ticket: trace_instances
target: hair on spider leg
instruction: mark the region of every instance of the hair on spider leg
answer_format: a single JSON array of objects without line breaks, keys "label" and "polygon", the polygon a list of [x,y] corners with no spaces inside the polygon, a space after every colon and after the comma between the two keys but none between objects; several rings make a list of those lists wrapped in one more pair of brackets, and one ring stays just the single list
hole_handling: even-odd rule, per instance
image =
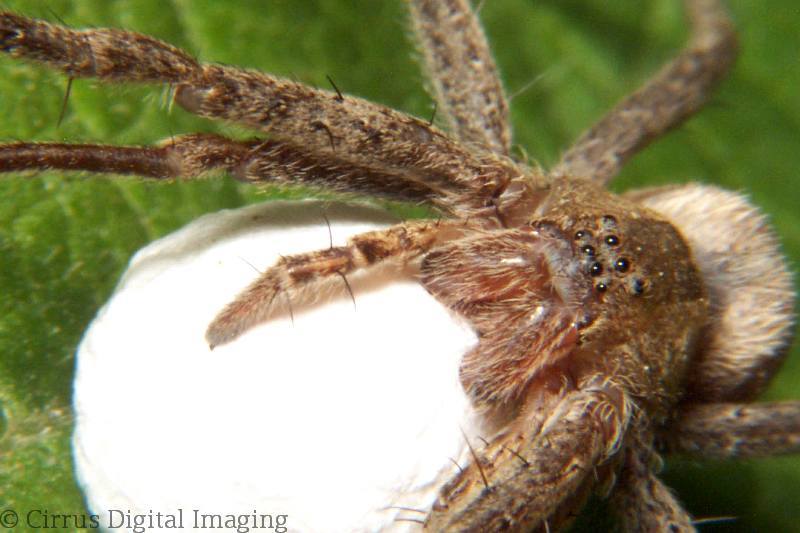
[{"label": "hair on spider leg", "polygon": [[395,521],[410,522],[418,523],[422,525],[426,523],[424,520],[415,518],[403,517],[395,517],[393,520]]},{"label": "hair on spider leg", "polygon": [[[64,18],[49,5],[46,5],[45,8],[48,13],[49,13],[64,26],[72,26],[66,22]],[[6,10],[9,8],[3,2],[3,9]]]},{"label": "hair on spider leg", "polygon": [[479,471],[481,479],[482,479],[485,489],[491,490],[491,487],[489,483],[486,475],[481,461],[475,450],[464,432],[463,428],[459,428],[462,435],[470,453]]},{"label": "hair on spider leg", "polygon": [[263,271],[259,269],[245,258],[239,255],[239,259],[243,262],[249,266],[259,275],[263,273]]},{"label": "hair on spider leg", "polygon": [[458,469],[460,473],[463,473],[464,471],[463,467],[460,466],[456,460],[451,457],[448,457],[448,460]]},{"label": "hair on spider leg", "polygon": [[[162,91],[162,100],[161,105],[167,111],[167,116],[171,116],[172,111],[174,107],[175,101],[175,84],[172,82],[167,83],[164,91]],[[171,135],[173,135],[171,128],[170,129]]]},{"label": "hair on spider leg", "polygon": [[336,93],[336,95],[337,95],[335,99],[339,102],[343,102],[344,101],[344,97],[343,95],[335,83],[330,75],[326,74],[326,78]]},{"label": "hair on spider leg", "polygon": [[527,467],[530,466],[530,462],[526,459],[517,451],[505,445],[502,445],[502,448],[518,458],[522,461],[523,465]]},{"label": "hair on spider leg", "polygon": [[71,92],[73,84],[74,78],[72,77],[68,77],[65,92],[63,97],[60,111],[56,126],[59,128],[62,123],[66,113],[68,102]]},{"label": "hair on spider leg", "polygon": [[320,130],[320,129],[325,131],[328,137],[330,145],[332,151],[336,152],[335,142],[335,138],[329,126],[323,122],[319,121],[314,121],[309,125],[315,130]]},{"label": "hair on spider leg", "polygon": [[293,309],[292,306],[291,298],[288,293],[288,291],[281,291],[283,294],[286,301],[288,312],[290,317],[290,321],[293,328],[295,324]]},{"label": "hair on spider leg", "polygon": [[431,115],[429,118],[428,123],[429,126],[433,126],[438,108],[438,103],[434,102],[432,106],[432,110]]},{"label": "hair on spider leg", "polygon": [[330,221],[327,215],[326,215],[323,211],[322,216],[326,223],[328,231],[329,241],[329,250],[334,248],[333,247],[333,243],[332,232]]},{"label": "hair on spider leg", "polygon": [[[67,112],[67,105],[69,101],[70,94],[72,93],[72,82],[76,79],[70,75],[67,79],[67,87],[64,93],[64,97],[61,103],[61,110],[58,114],[58,120],[56,123],[56,128],[62,127],[61,125]],[[70,26],[53,8],[49,6],[44,6],[50,14],[58,21],[65,26]],[[3,6],[4,11],[9,8]]]},{"label": "hair on spider leg", "polygon": [[543,80],[549,75],[551,69],[548,69],[543,72],[535,76],[531,79],[509,94],[508,97],[509,102],[513,102],[514,99],[522,95],[527,92]]},{"label": "hair on spider leg", "polygon": [[419,509],[411,507],[403,506],[390,505],[382,508],[382,510],[387,510],[391,509],[400,510],[417,513],[422,514],[427,514],[428,511],[424,509]]},{"label": "hair on spider leg", "polygon": [[696,519],[692,519],[692,525],[722,524],[736,522],[740,520],[740,517],[734,516],[720,516],[718,517],[711,517]]},{"label": "hair on spider leg", "polygon": [[340,272],[337,273],[341,276],[341,277],[350,296],[352,301],[354,310],[357,310],[356,303],[353,291],[351,286],[344,273]]},{"label": "hair on spider leg", "polygon": [[520,160],[526,164],[531,164],[531,158],[527,150],[524,145],[518,144],[513,144],[512,148],[517,154]]},{"label": "hair on spider leg", "polygon": [[[279,289],[275,291],[271,297],[269,304],[271,306],[275,299],[279,293],[283,294],[284,299],[285,299],[291,322],[292,326],[294,326],[294,317],[292,305],[291,298],[286,290]],[[285,256],[279,254],[278,257],[283,260]]]},{"label": "hair on spider leg", "polygon": [[263,141],[256,143],[253,147],[249,149],[248,154],[248,156],[258,153],[260,151],[270,143],[270,139],[264,139]]},{"label": "hair on spider leg", "polygon": [[[172,121],[168,119],[167,123],[167,127],[169,132],[169,138],[171,147],[172,146],[176,146],[176,138],[173,127],[172,126]],[[169,105],[167,106],[171,108],[171,104],[167,104]],[[171,85],[169,90],[167,91],[171,91]]]},{"label": "hair on spider leg", "polygon": [[[390,510],[390,509],[410,512],[419,514],[423,515],[427,515],[428,511],[426,510],[402,506],[387,506],[381,509],[386,510]],[[425,526],[425,520],[420,518],[401,516],[394,516],[393,521],[409,522],[418,523]]]}]

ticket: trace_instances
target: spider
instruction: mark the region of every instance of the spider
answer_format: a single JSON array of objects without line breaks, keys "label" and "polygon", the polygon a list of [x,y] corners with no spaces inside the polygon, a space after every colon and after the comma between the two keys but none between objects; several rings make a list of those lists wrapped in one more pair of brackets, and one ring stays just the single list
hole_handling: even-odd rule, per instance
[{"label": "spider", "polygon": [[[108,80],[168,82],[175,86],[177,104],[202,116],[230,120],[271,134],[266,140],[236,141],[205,133],[175,137],[154,148],[22,143],[0,145],[0,168],[6,171],[51,168],[134,174],[145,177],[195,177],[215,167],[247,181],[291,181],[433,205],[444,214],[441,220],[412,222],[354,238],[348,246],[286,258],[222,311],[206,333],[211,346],[225,343],[284,308],[277,294],[289,295],[328,278],[345,279],[350,272],[386,261],[419,263],[421,282],[439,299],[471,322],[482,341],[464,359],[461,381],[498,432],[473,462],[445,488],[425,524],[431,529],[542,528],[564,525],[593,486],[610,485],[627,529],[691,528],[691,520],[650,469],[659,448],[702,456],[743,456],[796,450],[800,407],[796,402],[747,406],[726,403],[749,401],[761,391],[777,367],[790,335],[792,291],[785,265],[761,216],[741,196],[698,186],[643,190],[617,198],[601,188],[637,150],[696,111],[727,71],[736,52],[732,32],[723,9],[713,1],[686,2],[694,32],[688,49],[649,83],[591,128],[548,173],[512,160],[506,101],[478,22],[465,2],[443,3],[411,2],[411,12],[449,136],[426,122],[345,95],[228,67],[203,66],[181,51],[136,33],[93,30],[81,33],[7,13],[0,18],[0,47],[12,54],[51,63],[73,77],[93,76]],[[88,62],[77,47],[58,48],[81,35],[101,48]],[[736,315],[739,307],[762,312],[745,328]],[[734,220],[735,232],[720,231]]]}]

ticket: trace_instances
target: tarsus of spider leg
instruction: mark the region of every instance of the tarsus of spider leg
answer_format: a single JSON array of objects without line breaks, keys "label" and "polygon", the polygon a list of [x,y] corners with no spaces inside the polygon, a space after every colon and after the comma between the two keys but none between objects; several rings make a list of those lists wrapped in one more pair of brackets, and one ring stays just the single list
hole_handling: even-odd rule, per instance
[{"label": "tarsus of spider leg", "polygon": [[698,111],[710,98],[712,92],[732,68],[737,54],[737,43],[732,24],[725,9],[718,0],[684,0],[691,27],[691,35],[687,47],[655,76],[637,91],[626,98],[581,136],[562,157],[560,162],[553,170],[554,175],[575,176],[606,183],[616,176],[624,163],[648,144]]}]

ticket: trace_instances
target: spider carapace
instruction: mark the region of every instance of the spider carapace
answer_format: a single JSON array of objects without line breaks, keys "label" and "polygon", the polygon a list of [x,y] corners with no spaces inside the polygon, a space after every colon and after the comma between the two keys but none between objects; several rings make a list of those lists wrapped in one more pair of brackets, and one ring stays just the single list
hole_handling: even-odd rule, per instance
[{"label": "spider carapace", "polygon": [[525,221],[513,228],[486,232],[474,231],[427,254],[422,263],[422,281],[432,294],[470,321],[483,340],[465,359],[461,379],[476,402],[512,406],[537,373],[548,374],[573,385],[578,376],[626,375],[635,383],[640,383],[640,396],[646,403],[649,390],[654,404],[679,397],[687,362],[706,319],[708,304],[702,281],[687,244],[673,226],[656,213],[601,190],[586,180],[562,178],[542,189],[540,200]]}]

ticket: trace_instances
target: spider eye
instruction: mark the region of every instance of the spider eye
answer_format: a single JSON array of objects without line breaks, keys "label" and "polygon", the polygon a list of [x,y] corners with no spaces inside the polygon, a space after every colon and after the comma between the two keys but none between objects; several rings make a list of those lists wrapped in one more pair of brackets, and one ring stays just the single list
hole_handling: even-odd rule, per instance
[{"label": "spider eye", "polygon": [[577,240],[583,239],[584,237],[591,236],[591,235],[588,231],[584,230],[578,230],[575,234],[574,238]]},{"label": "spider eye", "polygon": [[608,287],[607,283],[602,282],[595,284],[595,289],[599,292],[603,292],[607,291]]},{"label": "spider eye", "polygon": [[602,263],[596,262],[591,265],[589,272],[591,276],[599,276],[603,271]]},{"label": "spider eye", "polygon": [[615,235],[609,235],[605,237],[605,243],[610,246],[617,246],[619,243],[619,238]]},{"label": "spider eye", "polygon": [[623,257],[618,259],[615,263],[614,267],[616,271],[621,272],[627,272],[630,267],[630,263],[628,259]]},{"label": "spider eye", "polygon": [[583,253],[591,257],[595,255],[595,250],[593,246],[589,245],[584,245],[581,249]]},{"label": "spider eye", "polygon": [[636,278],[633,282],[633,286],[632,286],[634,294],[636,295],[640,295],[644,293],[645,287],[645,281],[640,278]]}]

